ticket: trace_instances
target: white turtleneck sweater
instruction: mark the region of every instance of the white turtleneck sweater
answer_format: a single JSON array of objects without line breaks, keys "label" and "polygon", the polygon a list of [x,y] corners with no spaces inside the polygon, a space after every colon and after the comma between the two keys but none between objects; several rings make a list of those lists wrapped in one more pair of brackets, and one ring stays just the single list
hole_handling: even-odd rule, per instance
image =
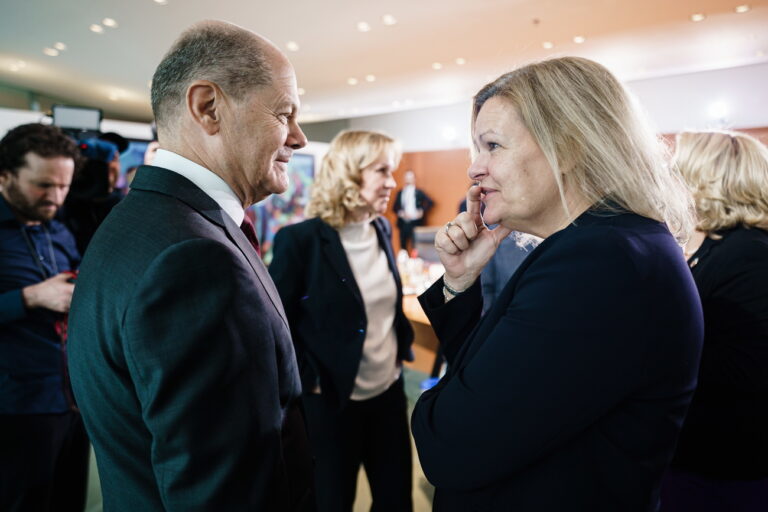
[{"label": "white turtleneck sweater", "polygon": [[367,327],[362,356],[351,398],[358,401],[372,398],[384,392],[399,378],[400,369],[397,363],[397,342],[394,323],[397,292],[394,278],[389,268],[385,251],[379,246],[376,231],[370,220],[362,222],[347,224],[338,231],[355,279],[364,301],[367,323]]}]

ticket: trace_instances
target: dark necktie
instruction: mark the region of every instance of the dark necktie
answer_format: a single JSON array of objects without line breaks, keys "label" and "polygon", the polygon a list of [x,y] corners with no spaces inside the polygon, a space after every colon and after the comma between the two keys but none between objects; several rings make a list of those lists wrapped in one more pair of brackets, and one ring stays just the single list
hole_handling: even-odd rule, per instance
[{"label": "dark necktie", "polygon": [[256,235],[253,223],[250,218],[246,215],[242,223],[241,222],[240,228],[255,250],[258,255],[261,256],[260,251],[260,247],[258,239]]}]

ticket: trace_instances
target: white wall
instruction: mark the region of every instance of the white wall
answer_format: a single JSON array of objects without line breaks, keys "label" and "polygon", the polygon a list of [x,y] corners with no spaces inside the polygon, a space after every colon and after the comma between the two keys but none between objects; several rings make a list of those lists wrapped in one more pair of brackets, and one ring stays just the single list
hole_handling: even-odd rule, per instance
[{"label": "white wall", "polygon": [[[746,128],[768,126],[768,63],[748,66],[646,79],[627,82],[628,88],[638,99],[657,131],[661,133],[673,133],[687,129],[726,128]],[[423,151],[468,147],[471,100],[461,104],[388,114],[350,119],[350,129],[381,130],[401,140],[405,151]],[[724,117],[710,115],[710,107],[717,102],[721,103],[720,110],[725,111]]]}]

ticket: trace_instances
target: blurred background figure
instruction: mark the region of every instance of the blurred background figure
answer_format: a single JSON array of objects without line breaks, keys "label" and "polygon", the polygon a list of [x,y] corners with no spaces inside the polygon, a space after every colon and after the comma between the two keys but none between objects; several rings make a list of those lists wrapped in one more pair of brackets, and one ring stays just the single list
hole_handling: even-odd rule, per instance
[{"label": "blurred background figure", "polygon": [[755,512],[768,510],[768,230],[768,149],[753,137],[736,132],[684,132],[677,136],[675,162],[694,195],[698,217],[697,231],[686,247],[686,255],[702,301],[705,327],[704,345],[697,389],[682,430],[672,468],[666,476],[662,497],[662,512]]},{"label": "blurred background figure", "polygon": [[373,511],[409,512],[412,508],[412,462],[401,361],[411,359],[412,328],[403,313],[401,283],[391,245],[391,227],[383,216],[396,183],[392,174],[400,159],[399,145],[387,135],[366,131],[351,131],[339,133],[331,143],[315,181],[307,211],[311,219],[280,229],[275,238],[273,260],[269,268],[287,312],[301,372],[304,407],[309,433],[316,460],[315,477],[319,512],[351,512],[360,464],[364,466],[371,489]]},{"label": "blurred background figure", "polygon": [[119,146],[107,141],[93,138],[80,141],[79,146],[83,159],[82,165],[75,177],[61,213],[61,217],[76,239],[78,249],[83,255],[94,233],[111,210],[122,198],[123,194],[116,186],[120,173]]},{"label": "blurred background figure", "polygon": [[89,446],[82,420],[72,398],[67,370],[66,337],[66,314],[69,310],[74,286],[72,280],[81,260],[74,238],[64,225],[54,218],[67,195],[79,155],[75,142],[55,127],[38,124],[28,124],[11,129],[0,142],[0,510],[7,512],[81,511],[85,504]]},{"label": "blurred background figure", "polygon": [[407,170],[404,174],[405,185],[397,194],[393,205],[393,209],[397,216],[397,226],[399,231],[400,243],[400,249],[408,251],[412,250],[415,246],[414,241],[414,227],[424,225],[426,215],[433,204],[433,202],[426,193],[415,187],[415,173],[411,170]]}]

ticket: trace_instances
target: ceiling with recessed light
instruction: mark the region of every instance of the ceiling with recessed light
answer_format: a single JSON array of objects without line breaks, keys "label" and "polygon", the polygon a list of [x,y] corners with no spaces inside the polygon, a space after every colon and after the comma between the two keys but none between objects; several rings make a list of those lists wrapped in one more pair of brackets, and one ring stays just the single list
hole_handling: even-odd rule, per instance
[{"label": "ceiling with recessed light", "polygon": [[302,121],[307,122],[359,116],[452,103],[469,98],[483,83],[519,64],[549,56],[575,54],[599,60],[625,80],[728,67],[768,61],[768,0],[743,3],[738,0],[393,0],[382,2],[354,0],[295,0],[289,3],[275,2],[187,0],[77,0],[54,2],[47,0],[0,0],[0,83],[66,99],[73,104],[102,108],[107,117],[136,120],[151,120],[148,85],[155,67],[176,36],[193,22],[207,18],[225,19],[264,35],[285,51],[295,66],[302,95]]}]

